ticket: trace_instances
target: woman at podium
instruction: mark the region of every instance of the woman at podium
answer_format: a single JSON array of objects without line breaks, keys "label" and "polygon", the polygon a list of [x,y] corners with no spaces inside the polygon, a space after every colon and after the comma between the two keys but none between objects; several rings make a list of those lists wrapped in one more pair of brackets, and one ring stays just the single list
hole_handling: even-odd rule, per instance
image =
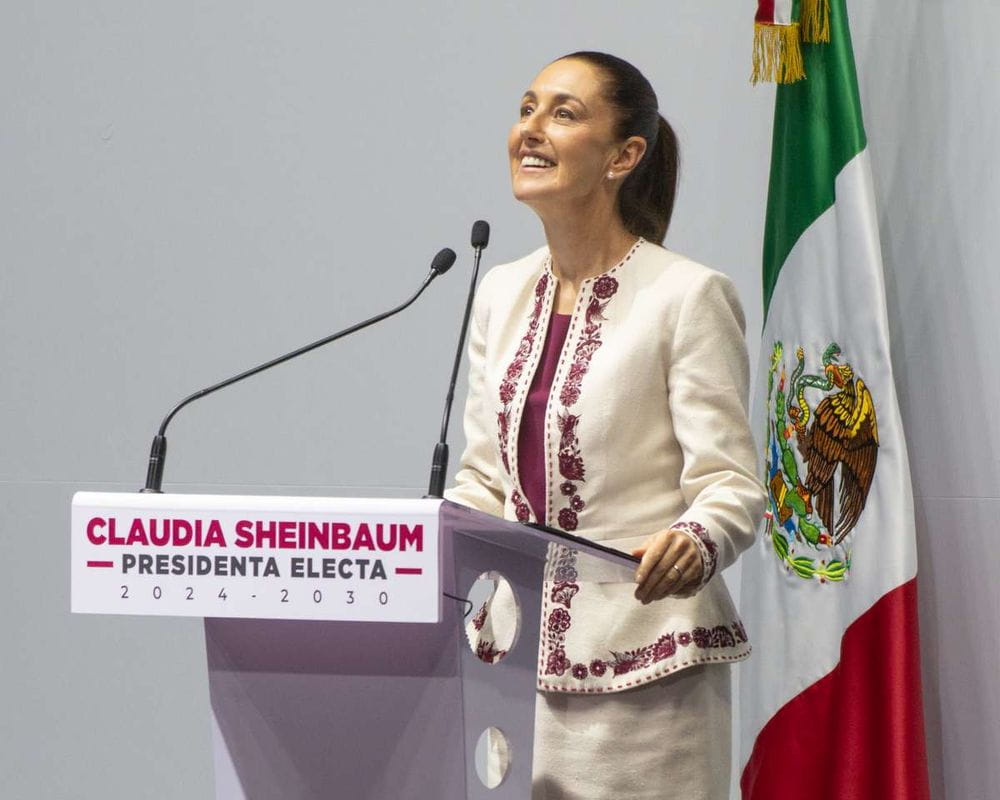
[{"label": "woman at podium", "polygon": [[730,663],[747,657],[751,646],[720,573],[751,543],[766,497],[755,475],[755,451],[746,416],[748,370],[742,310],[728,277],[661,247],[670,220],[677,182],[678,144],[647,79],[631,64],[610,55],[580,51],[543,68],[525,93],[507,143],[514,196],[538,213],[547,246],[487,273],[478,291],[470,334],[469,392],[464,421],[467,445],[450,499],[505,518],[540,522],[643,557],[632,584],[579,581],[574,552],[560,548],[546,566],[536,710],[534,798],[727,798],[730,772]]}]

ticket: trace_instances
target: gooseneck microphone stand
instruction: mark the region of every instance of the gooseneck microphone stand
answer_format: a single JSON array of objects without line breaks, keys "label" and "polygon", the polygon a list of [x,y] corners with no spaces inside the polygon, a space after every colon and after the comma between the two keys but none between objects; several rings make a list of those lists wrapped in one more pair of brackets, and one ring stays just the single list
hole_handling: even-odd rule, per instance
[{"label": "gooseneck microphone stand", "polygon": [[176,404],[163,420],[157,434],[152,441],[145,485],[141,493],[161,493],[167,447],[166,430],[173,417],[183,408],[192,402],[238,382],[379,322],[404,310],[416,300],[436,277],[445,273],[455,263],[456,255],[450,248],[443,248],[433,259],[430,271],[417,291],[405,302],[394,308],[252,368],[192,394]]}]

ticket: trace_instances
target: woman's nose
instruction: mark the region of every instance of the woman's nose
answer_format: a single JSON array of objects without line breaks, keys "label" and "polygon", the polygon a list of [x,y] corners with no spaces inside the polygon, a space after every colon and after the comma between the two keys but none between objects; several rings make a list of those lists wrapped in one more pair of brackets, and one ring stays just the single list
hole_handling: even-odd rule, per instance
[{"label": "woman's nose", "polygon": [[543,125],[539,115],[531,115],[521,121],[520,132],[522,141],[527,142],[536,142],[541,141],[544,137]]}]

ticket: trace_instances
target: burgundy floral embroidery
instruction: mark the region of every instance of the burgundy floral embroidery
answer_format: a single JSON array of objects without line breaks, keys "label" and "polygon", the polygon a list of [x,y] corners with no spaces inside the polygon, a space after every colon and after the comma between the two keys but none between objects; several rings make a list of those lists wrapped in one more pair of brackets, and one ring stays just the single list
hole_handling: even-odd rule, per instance
[{"label": "burgundy floral embroidery", "polygon": [[704,546],[704,574],[702,580],[702,586],[713,576],[716,570],[718,561],[718,546],[710,536],[706,528],[698,522],[692,521],[684,521],[673,524],[672,528],[685,531],[693,535]]},{"label": "burgundy floral embroidery", "polygon": [[[579,585],[575,583],[578,576],[576,565],[576,554],[565,547],[557,546],[552,555],[551,564],[554,568],[556,582],[551,591],[550,595],[545,598],[546,632],[544,641],[550,650],[545,662],[545,673],[561,676],[572,666],[565,653],[565,635],[571,624],[571,616],[567,610],[571,604],[572,598],[579,590]],[[549,601],[565,606],[549,611]]]},{"label": "burgundy floral embroidery", "polygon": [[479,659],[486,663],[494,663],[502,658],[506,655],[507,651],[502,649],[495,648],[494,643],[484,639],[477,642],[476,654]]},{"label": "burgundy floral embroidery", "polygon": [[511,501],[514,506],[517,520],[521,522],[527,522],[530,518],[530,510],[528,505],[517,490],[513,490],[511,497]]},{"label": "burgundy floral embroidery", "polygon": [[730,629],[725,626],[716,626],[712,631],[712,647],[736,647],[736,641],[734,636]]},{"label": "burgundy floral embroidery", "polygon": [[612,658],[607,660],[596,659],[589,664],[589,674],[597,678],[603,676],[607,669],[611,669],[614,676],[621,676],[669,659],[677,653],[678,645],[686,647],[693,642],[698,648],[707,649],[733,647],[746,639],[740,639],[739,633],[744,628],[738,620],[729,627],[722,625],[711,628],[697,627],[692,632],[684,631],[665,634],[651,644],[637,649],[623,652],[612,652]]},{"label": "burgundy floral embroidery", "polygon": [[571,582],[557,582],[553,587],[550,596],[552,602],[561,604],[568,609],[571,605],[573,597],[579,592],[580,588],[578,584]]},{"label": "burgundy floral embroidery", "polygon": [[607,299],[614,295],[618,288],[618,283],[616,279],[609,275],[602,275],[596,282],[594,288],[594,295],[601,299]]},{"label": "burgundy floral embroidery", "polygon": [[652,649],[652,661],[661,661],[673,656],[677,650],[674,634],[666,634],[655,642]]},{"label": "burgundy floral embroidery", "polygon": [[676,652],[675,635],[671,633],[661,637],[651,645],[623,653],[612,652],[614,657],[610,664],[613,674],[617,676],[643,668],[653,663],[672,657]]},{"label": "burgundy floral embroidery", "polygon": [[571,624],[571,618],[569,613],[565,610],[561,608],[557,608],[552,611],[548,618],[548,629],[553,632],[560,633],[565,633],[569,628]]},{"label": "burgundy floral embroidery", "polygon": [[579,680],[585,679],[588,675],[588,669],[586,665],[581,663],[576,663],[572,668],[572,673],[573,677]]},{"label": "burgundy floral embroidery", "polygon": [[696,646],[700,648],[707,648],[711,646],[711,632],[709,629],[702,627],[696,627],[692,632],[692,637]]},{"label": "burgundy floral embroidery", "polygon": [[573,378],[573,369],[572,367],[566,381],[560,393],[560,401],[567,406],[574,404],[579,399],[580,391],[579,385],[569,383]]},{"label": "burgundy floral embroidery", "polygon": [[568,659],[563,648],[560,647],[553,650],[549,655],[546,664],[546,674],[554,674],[561,677],[572,664]]},{"label": "burgundy floral embroidery", "polygon": [[[509,425],[509,410],[506,406],[497,414],[498,432],[499,439],[503,445],[508,441]],[[504,446],[503,455],[504,463],[506,468],[507,462],[506,450]],[[501,400],[503,400],[503,387],[501,387]]]},{"label": "burgundy floral embroidery", "polygon": [[476,631],[483,629],[487,616],[488,603],[484,603],[473,619],[472,624]]},{"label": "burgundy floral embroidery", "polygon": [[577,529],[578,525],[578,518],[575,512],[568,508],[564,508],[559,511],[558,518],[558,523],[561,528],[566,531],[573,531]]},{"label": "burgundy floral embroidery", "polygon": [[585,471],[582,457],[578,446],[577,428],[579,421],[579,416],[567,413],[560,413],[557,418],[557,422],[560,433],[560,445],[558,457],[560,473],[563,477],[568,479],[562,486],[573,486],[574,492],[576,487],[571,484],[572,480],[584,480]]},{"label": "burgundy floral embroidery", "polygon": [[576,568],[576,557],[575,552],[571,551],[567,548],[560,546],[556,548],[550,563],[553,567],[553,578],[555,582],[574,583],[578,577],[578,572]]},{"label": "burgundy floral embroidery", "polygon": [[502,407],[498,414],[498,436],[502,462],[508,473],[511,471],[508,452],[511,409],[510,405],[516,394],[517,382],[532,351],[539,328],[541,314],[544,304],[545,291],[548,284],[548,275],[543,273],[535,287],[535,303],[529,318],[528,329],[525,333],[499,387],[499,395]]},{"label": "burgundy floral embroidery", "polygon": [[614,653],[614,658],[611,662],[607,662],[613,669],[613,675],[618,676],[638,669],[646,665],[638,654],[641,651],[632,651],[625,653]]},{"label": "burgundy floral embroidery", "polygon": [[578,450],[571,452],[564,452],[559,454],[559,458],[560,472],[566,476],[578,480],[584,480],[584,464]]},{"label": "burgundy floral embroidery", "polygon": [[604,311],[619,287],[617,280],[610,275],[603,275],[595,283],[592,297],[585,312],[583,330],[575,348],[572,362],[558,397],[565,409],[558,415],[558,426],[560,434],[558,457],[560,476],[566,480],[561,486],[561,493],[569,498],[567,506],[559,511],[557,517],[559,526],[566,531],[576,530],[579,524],[578,514],[585,508],[585,502],[577,492],[577,488],[573,481],[584,481],[586,472],[578,438],[579,415],[570,413],[569,408],[579,400],[583,380],[589,369],[592,358],[602,344],[601,325],[605,320]]},{"label": "burgundy floral embroidery", "polygon": [[744,626],[741,621],[737,621],[732,624],[732,629],[737,642],[744,643],[748,641],[748,637]]}]

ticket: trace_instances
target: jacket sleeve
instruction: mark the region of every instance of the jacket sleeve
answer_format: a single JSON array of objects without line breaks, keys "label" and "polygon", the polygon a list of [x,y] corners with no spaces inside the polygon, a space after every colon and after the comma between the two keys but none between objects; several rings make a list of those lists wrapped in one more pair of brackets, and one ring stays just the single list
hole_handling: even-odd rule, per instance
[{"label": "jacket sleeve", "polygon": [[756,452],[747,417],[749,365],[744,339],[745,321],[735,288],[726,276],[712,271],[697,281],[684,296],[670,348],[671,358],[668,381],[669,405],[675,435],[684,456],[679,484],[688,508],[670,527],[684,532],[693,539],[701,552],[704,570],[700,590],[717,572],[731,565],[753,542],[767,497],[756,475]]},{"label": "jacket sleeve", "polygon": [[494,420],[490,412],[491,407],[486,392],[485,366],[486,362],[486,333],[489,315],[487,275],[481,283],[475,299],[469,333],[468,353],[469,363],[468,392],[464,416],[464,429],[466,444],[455,480],[455,485],[445,491],[445,498],[502,518],[504,510],[504,497],[493,439]]}]

